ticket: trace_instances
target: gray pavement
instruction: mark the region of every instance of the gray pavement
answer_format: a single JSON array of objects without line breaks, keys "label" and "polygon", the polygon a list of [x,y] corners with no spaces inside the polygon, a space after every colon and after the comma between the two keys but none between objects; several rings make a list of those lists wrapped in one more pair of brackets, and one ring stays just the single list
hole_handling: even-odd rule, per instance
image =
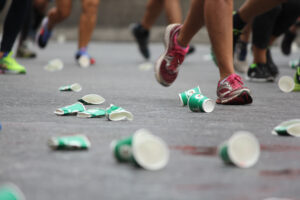
[{"label": "gray pavement", "polygon": [[[28,70],[27,75],[0,75],[1,102],[0,107],[0,120],[3,127],[0,133],[0,183],[13,182],[21,188],[28,200],[137,199],[165,199],[258,200],[270,197],[283,197],[300,200],[300,163],[300,139],[288,137],[278,137],[271,135],[272,128],[282,121],[299,117],[300,111],[299,102],[300,98],[299,93],[282,93],[278,88],[276,83],[245,83],[253,92],[254,102],[249,106],[217,106],[211,114],[189,112],[188,108],[180,106],[177,93],[199,85],[206,96],[216,99],[215,91],[219,73],[212,62],[203,60],[203,56],[209,54],[209,46],[197,45],[197,51],[185,60],[178,79],[171,87],[165,88],[156,83],[153,70],[141,71],[138,66],[143,62],[134,43],[92,43],[90,50],[97,60],[96,66],[86,69],[80,69],[74,62],[75,43],[57,44],[51,43],[47,49],[40,52],[36,60],[19,60]],[[117,163],[112,156],[109,145],[112,140],[127,137],[140,128],[146,128],[165,140],[171,148],[171,156],[169,164],[163,170],[154,172],[138,169],[130,165]],[[248,130],[257,136],[262,146],[262,152],[259,162],[251,169],[242,169],[224,165],[215,155],[215,148],[237,130]],[[56,116],[53,112],[56,108],[74,103],[81,97],[90,93],[96,93],[106,98],[106,103],[100,107],[108,107],[110,103],[121,106],[133,113],[135,117],[133,121],[110,122],[105,119],[81,119],[73,116],[67,117]],[[93,144],[89,151],[63,152],[53,151],[46,145],[49,137],[75,133],[87,134]],[[288,67],[288,60],[298,58],[299,52],[289,57],[283,57],[278,49],[273,49],[274,59],[280,68],[281,75],[293,75],[294,71]],[[47,72],[42,67],[52,58],[61,58],[65,64],[64,70],[57,72]],[[58,92],[59,86],[79,82],[84,89],[78,93]],[[151,44],[152,62],[162,51],[162,44]]]}]

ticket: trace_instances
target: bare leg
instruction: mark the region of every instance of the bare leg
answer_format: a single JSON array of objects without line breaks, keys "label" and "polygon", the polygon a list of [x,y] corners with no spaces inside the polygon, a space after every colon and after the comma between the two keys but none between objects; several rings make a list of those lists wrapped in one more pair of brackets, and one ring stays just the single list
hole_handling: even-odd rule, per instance
[{"label": "bare leg", "polygon": [[48,13],[48,17],[49,21],[48,22],[48,27],[46,27],[50,30],[52,30],[56,24],[57,24],[64,20],[70,15],[72,3],[72,0],[56,0],[56,7],[52,8]]},{"label": "bare leg", "polygon": [[150,30],[151,28],[162,11],[163,10],[164,2],[163,0],[149,0],[147,4],[146,10],[142,20],[141,23],[142,27],[147,30]]},{"label": "bare leg", "polygon": [[243,30],[241,35],[240,36],[240,40],[246,43],[250,42],[249,41],[250,35],[252,31],[251,27],[251,23],[250,23],[246,25]]},{"label": "bare leg", "polygon": [[169,24],[180,23],[182,23],[182,14],[179,0],[164,0],[164,5],[166,14],[168,21]]},{"label": "bare leg", "polygon": [[97,16],[98,6],[100,2],[100,0],[82,0],[82,11],[80,19],[79,32],[79,41],[78,48],[82,48],[87,46],[91,38],[97,19]]}]

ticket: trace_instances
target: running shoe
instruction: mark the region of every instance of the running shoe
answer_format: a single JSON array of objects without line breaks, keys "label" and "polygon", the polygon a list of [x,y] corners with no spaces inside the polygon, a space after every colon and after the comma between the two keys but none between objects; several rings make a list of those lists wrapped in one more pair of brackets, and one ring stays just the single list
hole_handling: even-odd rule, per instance
[{"label": "running shoe", "polygon": [[234,67],[237,72],[243,73],[247,72],[248,68],[247,57],[247,47],[248,43],[241,41],[239,41],[236,45],[234,60]]},{"label": "running shoe", "polygon": [[218,104],[239,105],[248,104],[252,103],[252,98],[250,93],[250,89],[247,89],[249,88],[243,86],[243,83],[240,76],[236,74],[232,74],[226,78],[221,81],[218,82],[217,93],[217,97],[216,103]]},{"label": "running shoe", "polygon": [[190,55],[194,53],[196,50],[195,46],[194,45],[190,45],[190,47],[186,55]]},{"label": "running shoe", "polygon": [[34,58],[36,57],[36,53],[33,51],[29,49],[28,45],[27,45],[24,41],[23,44],[18,47],[16,57],[21,58]]},{"label": "running shoe", "polygon": [[247,77],[246,78],[251,81],[262,82],[273,81],[274,79],[274,78],[271,74],[269,70],[269,68],[267,64],[257,63],[259,64],[253,63],[255,64],[251,64],[249,68],[247,73]]},{"label": "running shoe", "polygon": [[0,59],[0,71],[3,73],[8,73],[21,74],[25,74],[26,72],[26,71],[25,67],[19,64],[12,56],[12,52],[9,53],[9,54],[5,56]]},{"label": "running shoe", "polygon": [[145,59],[149,59],[150,57],[150,53],[148,45],[149,41],[149,31],[144,28],[143,27],[141,24],[137,23],[132,25],[131,31],[138,45],[139,49],[140,52]]},{"label": "running shoe", "polygon": [[90,56],[87,51],[86,48],[81,48],[80,51],[79,49],[75,55],[75,58],[77,62],[81,67],[85,68],[91,66],[89,65],[94,65],[96,63],[95,59]]},{"label": "running shoe", "polygon": [[48,18],[46,18],[48,17],[44,18],[40,28],[38,32],[37,39],[36,38],[37,42],[37,43],[40,48],[45,48],[48,42],[51,37],[52,33],[47,27],[48,25]]},{"label": "running shoe", "polygon": [[278,67],[276,65],[273,60],[270,49],[268,49],[266,54],[267,60],[267,66],[271,75],[275,78],[276,78],[279,73]]},{"label": "running shoe", "polygon": [[289,31],[287,31],[284,35],[281,45],[281,49],[283,54],[288,55],[290,55],[291,51],[291,48],[292,44],[296,37],[296,34]]},{"label": "running shoe", "polygon": [[182,26],[183,25],[177,24],[172,24],[168,26],[167,26],[164,37],[165,48],[166,48],[164,53],[160,56],[156,63],[155,68],[155,76],[157,80],[161,85],[165,86],[169,86],[174,82],[177,77],[179,69],[179,66],[183,63],[185,56],[189,50],[189,46],[185,48],[181,47],[177,42],[177,36]]}]

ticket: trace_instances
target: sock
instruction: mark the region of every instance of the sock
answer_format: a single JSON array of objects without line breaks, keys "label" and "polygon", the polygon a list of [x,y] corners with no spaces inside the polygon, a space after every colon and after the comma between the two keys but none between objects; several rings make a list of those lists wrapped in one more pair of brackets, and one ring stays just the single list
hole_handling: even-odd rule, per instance
[{"label": "sock", "polygon": [[242,30],[245,26],[246,24],[241,18],[238,12],[236,12],[233,16],[233,28],[238,30]]}]

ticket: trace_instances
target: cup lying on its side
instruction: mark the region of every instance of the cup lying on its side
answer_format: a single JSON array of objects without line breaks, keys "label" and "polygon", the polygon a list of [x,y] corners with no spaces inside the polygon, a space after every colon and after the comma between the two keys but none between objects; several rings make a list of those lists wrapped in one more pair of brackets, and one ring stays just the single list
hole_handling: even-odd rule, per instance
[{"label": "cup lying on its side", "polygon": [[10,183],[8,183],[0,187],[0,200],[25,200],[25,197],[21,190],[14,184]]},{"label": "cup lying on its side", "polygon": [[89,148],[90,148],[91,144],[90,140],[84,135],[79,134],[79,135],[64,136],[58,137],[53,137],[48,140],[48,144],[52,149],[57,150],[85,150]]},{"label": "cup lying on its side", "polygon": [[209,113],[213,111],[215,107],[215,102],[207,97],[199,93],[194,93],[188,100],[188,105],[191,111],[196,112],[204,112]]},{"label": "cup lying on its side", "polygon": [[93,109],[89,109],[82,112],[78,112],[77,115],[77,117],[84,118],[97,118],[104,117],[106,114],[106,110],[99,108],[95,108]]},{"label": "cup lying on its side", "polygon": [[80,102],[86,105],[96,105],[101,104],[105,102],[105,100],[102,96],[95,94],[89,94],[82,97],[82,98],[78,100]]},{"label": "cup lying on its side", "polygon": [[297,67],[296,74],[295,72],[294,80],[292,77],[288,76],[282,76],[279,80],[278,85],[281,91],[288,93],[289,92],[296,91],[300,91],[300,67]]},{"label": "cup lying on its side", "polygon": [[300,119],[290,119],[292,120],[285,121],[281,123],[274,128],[272,132],[273,135],[285,136],[289,136],[300,137]]},{"label": "cup lying on its side", "polygon": [[180,102],[182,106],[186,106],[188,102],[188,100],[193,94],[197,93],[201,93],[200,87],[198,85],[197,87],[193,88],[178,94],[179,96]]},{"label": "cup lying on its side", "polygon": [[138,166],[148,170],[158,170],[163,168],[167,165],[169,158],[169,151],[168,147],[164,141],[158,137],[153,135],[148,130],[144,129],[139,129],[141,130],[136,131],[133,135],[127,138],[120,140],[116,140],[112,141],[111,146],[110,144],[113,154],[117,161],[122,162],[127,162],[132,163]]},{"label": "cup lying on its side", "polygon": [[219,156],[223,161],[226,164],[232,164],[238,167],[243,168],[247,168],[251,167],[256,164],[259,158],[260,154],[260,146],[258,141],[255,136],[248,132],[242,131],[238,131],[240,132],[237,132],[226,141],[219,146],[218,151]]},{"label": "cup lying on its side", "polygon": [[82,88],[80,84],[76,83],[69,85],[60,87],[59,90],[62,91],[71,91],[78,92],[82,90]]},{"label": "cup lying on its side", "polygon": [[116,106],[112,104],[111,104],[109,108],[106,109],[106,118],[111,121],[118,121],[127,119],[127,120],[131,121],[133,120],[133,116],[132,113],[131,113],[120,107]]},{"label": "cup lying on its side", "polygon": [[64,66],[64,65],[62,61],[63,60],[57,59],[52,59],[54,60],[49,61],[47,65],[43,68],[46,70],[51,72],[58,71],[62,70]]},{"label": "cup lying on its side", "polygon": [[71,105],[56,109],[54,113],[57,115],[61,116],[64,115],[75,115],[79,112],[82,112],[86,110],[83,104],[79,102],[76,103]]}]

